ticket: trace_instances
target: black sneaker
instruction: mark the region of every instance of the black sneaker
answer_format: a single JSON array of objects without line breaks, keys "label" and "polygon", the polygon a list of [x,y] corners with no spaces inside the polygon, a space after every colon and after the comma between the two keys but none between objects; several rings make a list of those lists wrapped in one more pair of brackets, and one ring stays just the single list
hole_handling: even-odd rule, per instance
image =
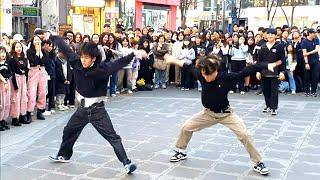
[{"label": "black sneaker", "polygon": [[182,160],[185,160],[187,158],[187,154],[181,152],[175,151],[176,152],[174,156],[171,157],[170,162],[178,162]]},{"label": "black sneaker", "polygon": [[0,123],[0,131],[5,131],[5,127],[3,127]]},{"label": "black sneaker", "polygon": [[136,164],[135,164],[131,162],[132,163],[130,163],[126,165],[125,164],[125,168],[127,172],[127,174],[130,174],[136,170],[137,168]]},{"label": "black sneaker", "polygon": [[271,115],[277,115],[277,110],[276,109],[272,109],[271,111]]},{"label": "black sneaker", "polygon": [[312,93],[312,95],[313,97],[317,97],[317,94],[316,93]]},{"label": "black sneaker", "polygon": [[269,107],[265,107],[267,108],[264,108],[262,112],[267,113],[267,112],[271,112],[270,108]]},{"label": "black sneaker", "polygon": [[9,130],[10,128],[9,124],[4,120],[3,121],[2,119],[1,124],[6,130]]},{"label": "black sneaker", "polygon": [[66,158],[62,156],[55,155],[51,155],[50,157],[49,155],[49,159],[55,162],[63,163],[67,163],[70,162],[70,159]]},{"label": "black sneaker", "polygon": [[310,93],[305,93],[305,96],[308,97],[310,96]]},{"label": "black sneaker", "polygon": [[253,170],[261,174],[262,175],[266,175],[270,172],[268,168],[265,166],[263,162],[258,162],[254,167],[253,169],[255,169]]}]

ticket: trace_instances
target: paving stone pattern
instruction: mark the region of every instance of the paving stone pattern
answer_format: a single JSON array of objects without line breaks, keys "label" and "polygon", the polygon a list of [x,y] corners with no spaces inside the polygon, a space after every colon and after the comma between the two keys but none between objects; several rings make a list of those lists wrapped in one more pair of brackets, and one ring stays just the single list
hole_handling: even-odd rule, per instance
[{"label": "paving stone pattern", "polygon": [[175,96],[173,92],[171,96],[153,96],[151,92],[149,95],[125,96],[107,103],[107,110],[113,122],[115,129],[122,138],[129,157],[138,165],[137,171],[131,175],[126,175],[122,165],[117,159],[109,143],[98,134],[91,124],[87,125],[74,147],[74,153],[71,163],[63,164],[52,163],[47,159],[48,155],[56,153],[60,145],[63,128],[70,115],[62,115],[63,123],[56,123],[54,128],[34,140],[32,144],[22,149],[11,158],[1,162],[1,180],[8,180],[71,180],[117,179],[148,180],[152,179],[167,180],[181,180],[186,179],[209,180],[215,179],[222,180],[240,180],[278,179],[299,180],[304,179],[313,180],[320,179],[320,101],[298,101],[280,100],[279,112],[278,116],[262,113],[264,105],[262,98],[258,100],[242,98],[233,98],[231,102],[237,113],[244,121],[255,140],[257,148],[261,153],[267,166],[272,170],[269,176],[261,176],[252,170],[252,164],[246,151],[233,133],[228,129],[219,124],[194,134],[188,148],[189,158],[185,161],[171,164],[169,160],[173,153],[172,149],[181,126],[184,121],[195,113],[201,110],[202,106],[197,94],[189,98]]}]

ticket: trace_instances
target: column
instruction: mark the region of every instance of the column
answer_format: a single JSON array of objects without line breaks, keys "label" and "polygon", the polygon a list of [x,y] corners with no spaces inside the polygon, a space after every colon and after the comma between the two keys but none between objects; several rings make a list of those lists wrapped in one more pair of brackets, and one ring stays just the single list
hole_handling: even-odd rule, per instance
[{"label": "column", "polygon": [[142,28],[142,15],[143,3],[138,1],[136,1],[135,8],[135,27],[138,28]]}]

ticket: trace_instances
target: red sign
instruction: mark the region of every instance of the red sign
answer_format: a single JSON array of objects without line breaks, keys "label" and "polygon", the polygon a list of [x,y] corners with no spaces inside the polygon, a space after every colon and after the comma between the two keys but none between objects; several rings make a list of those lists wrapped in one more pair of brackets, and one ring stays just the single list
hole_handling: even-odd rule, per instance
[{"label": "red sign", "polygon": [[172,5],[179,6],[180,4],[180,0],[137,0],[135,1],[146,3],[159,4],[168,5]]}]

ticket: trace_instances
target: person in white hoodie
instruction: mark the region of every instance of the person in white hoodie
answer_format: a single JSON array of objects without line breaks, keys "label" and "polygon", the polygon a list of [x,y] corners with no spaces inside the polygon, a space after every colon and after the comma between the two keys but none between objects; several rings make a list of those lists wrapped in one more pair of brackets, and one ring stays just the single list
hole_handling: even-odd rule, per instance
[{"label": "person in white hoodie", "polygon": [[177,55],[179,60],[183,61],[188,66],[184,66],[181,70],[181,90],[189,90],[191,73],[190,68],[191,67],[190,65],[194,62],[195,58],[195,52],[193,48],[192,47],[190,40],[191,40],[190,37],[186,36],[187,37],[184,37],[182,49],[179,51]]},{"label": "person in white hoodie", "polygon": [[[231,56],[231,72],[239,72],[243,70],[246,66],[246,59],[248,50],[248,46],[246,45],[245,44],[245,38],[242,36],[237,35],[239,34],[234,34],[233,37],[233,44],[229,51],[229,53]],[[243,79],[239,81],[238,86],[241,95],[245,93],[244,85],[244,81]],[[235,86],[234,91],[230,91],[230,93],[232,93],[236,91],[236,87]]]}]

